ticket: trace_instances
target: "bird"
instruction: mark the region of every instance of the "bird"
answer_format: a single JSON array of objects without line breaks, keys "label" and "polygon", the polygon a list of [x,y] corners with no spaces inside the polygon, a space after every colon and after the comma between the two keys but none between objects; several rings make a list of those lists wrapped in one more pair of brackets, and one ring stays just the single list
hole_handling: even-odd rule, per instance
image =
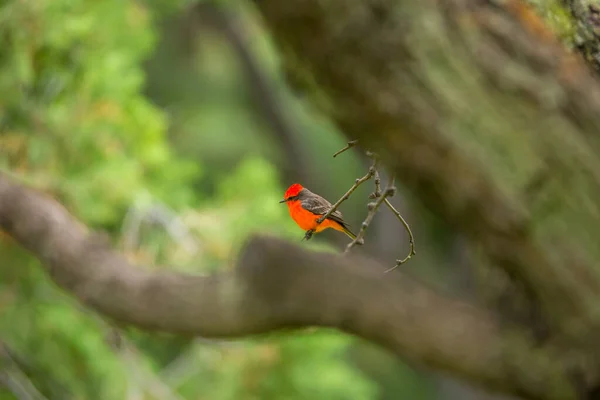
[{"label": "bird", "polygon": [[309,240],[313,232],[320,232],[326,229],[331,228],[344,233],[354,240],[356,239],[356,235],[351,231],[348,225],[343,219],[342,213],[337,210],[330,214],[322,223],[317,226],[317,220],[331,209],[332,204],[322,197],[312,192],[298,183],[294,183],[288,188],[284,194],[284,198],[278,203],[286,203],[291,217],[301,229],[307,231],[305,239]]}]

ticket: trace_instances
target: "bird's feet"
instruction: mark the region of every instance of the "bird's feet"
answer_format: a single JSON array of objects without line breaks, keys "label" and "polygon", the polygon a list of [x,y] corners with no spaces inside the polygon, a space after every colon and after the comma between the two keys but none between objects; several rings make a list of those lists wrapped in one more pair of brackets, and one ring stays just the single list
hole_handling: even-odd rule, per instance
[{"label": "bird's feet", "polygon": [[307,230],[302,240],[307,240],[307,241],[311,239],[314,232],[314,230],[310,229],[312,230]]}]

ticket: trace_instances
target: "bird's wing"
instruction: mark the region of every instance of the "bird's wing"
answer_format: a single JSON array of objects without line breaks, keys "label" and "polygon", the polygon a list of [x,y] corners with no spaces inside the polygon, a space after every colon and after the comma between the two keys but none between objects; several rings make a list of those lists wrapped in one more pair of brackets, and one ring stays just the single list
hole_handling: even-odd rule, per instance
[{"label": "bird's wing", "polygon": [[[303,208],[317,215],[322,215],[326,213],[333,206],[328,201],[321,197],[316,195],[305,197],[305,198],[301,200],[301,204]],[[338,209],[331,214],[328,218],[333,220],[344,226],[347,226],[343,219],[342,213]]]}]

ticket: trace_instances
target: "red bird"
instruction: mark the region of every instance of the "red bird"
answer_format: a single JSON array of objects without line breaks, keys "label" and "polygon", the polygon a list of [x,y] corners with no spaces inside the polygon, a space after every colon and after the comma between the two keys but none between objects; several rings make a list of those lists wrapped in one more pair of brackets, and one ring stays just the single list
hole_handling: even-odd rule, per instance
[{"label": "red bird", "polygon": [[295,183],[288,188],[284,195],[284,199],[279,202],[287,204],[290,215],[300,228],[306,231],[313,230],[316,232],[320,232],[328,228],[332,228],[346,234],[354,240],[357,236],[349,230],[348,226],[343,219],[341,212],[337,210],[328,216],[318,227],[316,221],[332,207],[332,204],[320,196],[310,191],[299,184]]}]

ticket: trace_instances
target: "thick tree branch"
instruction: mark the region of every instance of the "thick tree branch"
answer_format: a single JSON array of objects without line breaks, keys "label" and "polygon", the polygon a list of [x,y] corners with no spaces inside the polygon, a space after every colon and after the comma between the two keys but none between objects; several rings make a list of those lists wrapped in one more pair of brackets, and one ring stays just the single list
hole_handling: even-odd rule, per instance
[{"label": "thick tree branch", "polygon": [[[485,311],[436,293],[401,273],[391,275],[382,273],[383,267],[369,260],[307,251],[297,246],[272,238],[254,238],[247,244],[234,271],[206,276],[195,276],[165,271],[158,272],[132,266],[97,235],[92,234],[56,202],[0,174],[0,228],[39,258],[55,281],[82,302],[108,317],[144,328],[209,337],[236,337],[280,329],[313,326],[334,327],[380,344],[410,360],[446,370],[490,387],[535,398],[568,399],[574,396],[573,388],[564,377],[560,358],[541,349],[534,349],[519,332],[502,332],[493,317]],[[513,357],[520,355],[518,363]]]},{"label": "thick tree branch", "polygon": [[[600,87],[591,72],[574,56],[565,51],[523,1],[425,0],[417,2],[401,0],[333,1],[307,0],[255,0],[267,24],[280,44],[288,72],[297,86],[319,93],[314,101],[328,111],[348,136],[381,153],[395,175],[417,195],[419,200],[465,234],[487,260],[488,270],[502,270],[518,288],[502,304],[513,302],[514,320],[532,327],[542,341],[557,340],[570,349],[579,349],[579,357],[598,359],[600,352],[595,339],[600,331],[600,315],[596,312],[600,298],[600,270],[595,266],[600,254],[595,238],[599,237],[600,193],[600,139]],[[527,194],[527,186],[545,168],[549,177],[534,198]],[[594,368],[587,371],[586,380],[598,381]],[[485,285],[498,285],[493,278]]]}]

